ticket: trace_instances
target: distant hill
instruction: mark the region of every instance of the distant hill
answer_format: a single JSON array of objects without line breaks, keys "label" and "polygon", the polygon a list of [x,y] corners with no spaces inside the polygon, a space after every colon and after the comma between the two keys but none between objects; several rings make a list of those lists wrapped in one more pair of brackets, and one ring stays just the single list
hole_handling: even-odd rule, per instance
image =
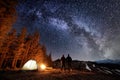
[{"label": "distant hill", "polygon": [[97,63],[105,63],[116,64],[120,64],[120,60],[116,60],[107,59],[103,60],[95,61]]}]

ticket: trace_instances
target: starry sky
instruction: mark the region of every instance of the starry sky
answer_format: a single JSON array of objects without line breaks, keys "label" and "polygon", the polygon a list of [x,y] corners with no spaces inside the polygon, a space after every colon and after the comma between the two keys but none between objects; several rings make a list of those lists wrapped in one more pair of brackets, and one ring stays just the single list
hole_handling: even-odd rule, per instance
[{"label": "starry sky", "polygon": [[120,59],[120,0],[19,0],[18,4],[16,8],[17,14],[17,20],[13,27],[20,31],[22,27],[26,27],[27,28],[29,33],[33,33],[37,29],[40,33],[41,38],[40,39],[40,43],[45,45],[47,49],[47,53],[51,52],[53,60],[60,58],[64,53],[66,57],[69,53],[73,59],[80,60],[90,60],[90,61],[106,59],[111,59],[115,60],[116,59]]}]

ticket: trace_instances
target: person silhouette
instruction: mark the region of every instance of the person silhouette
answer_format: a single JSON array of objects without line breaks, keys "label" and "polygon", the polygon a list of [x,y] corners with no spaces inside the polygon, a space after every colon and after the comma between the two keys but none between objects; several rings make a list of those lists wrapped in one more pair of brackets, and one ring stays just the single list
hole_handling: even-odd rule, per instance
[{"label": "person silhouette", "polygon": [[66,57],[67,66],[69,71],[72,70],[72,59],[68,53],[67,59]]},{"label": "person silhouette", "polygon": [[65,70],[65,59],[64,55],[62,55],[61,60],[61,70]]}]

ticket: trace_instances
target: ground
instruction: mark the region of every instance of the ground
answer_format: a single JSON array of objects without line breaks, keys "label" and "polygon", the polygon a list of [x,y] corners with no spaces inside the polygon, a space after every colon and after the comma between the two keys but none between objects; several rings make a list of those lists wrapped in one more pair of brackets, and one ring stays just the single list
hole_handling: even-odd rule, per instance
[{"label": "ground", "polygon": [[120,76],[118,75],[108,74],[100,73],[85,71],[72,70],[71,72],[67,71],[62,71],[59,69],[49,69],[51,70],[39,71],[0,71],[0,80],[120,80]]}]

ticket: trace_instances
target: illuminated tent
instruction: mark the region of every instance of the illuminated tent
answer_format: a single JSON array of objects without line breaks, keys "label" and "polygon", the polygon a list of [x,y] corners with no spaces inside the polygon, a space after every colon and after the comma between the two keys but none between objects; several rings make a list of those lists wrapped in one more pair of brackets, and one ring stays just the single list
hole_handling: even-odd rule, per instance
[{"label": "illuminated tent", "polygon": [[37,64],[35,60],[29,60],[29,61],[25,63],[22,69],[23,70],[36,70],[37,68]]}]

